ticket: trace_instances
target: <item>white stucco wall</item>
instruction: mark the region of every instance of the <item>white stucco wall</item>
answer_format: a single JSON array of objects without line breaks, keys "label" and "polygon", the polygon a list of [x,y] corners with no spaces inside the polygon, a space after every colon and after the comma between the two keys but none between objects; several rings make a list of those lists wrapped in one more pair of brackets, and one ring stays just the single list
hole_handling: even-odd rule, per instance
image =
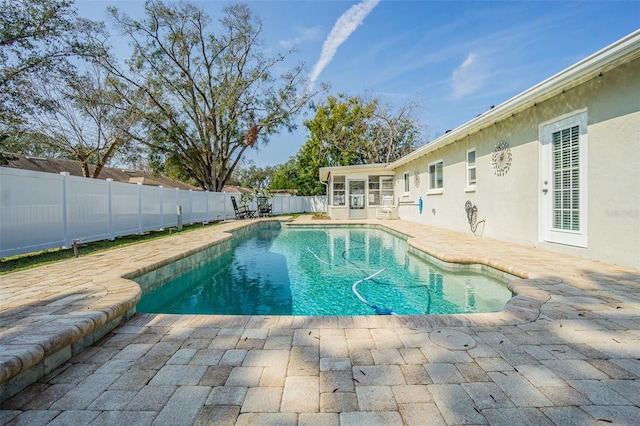
[{"label": "white stucco wall", "polygon": [[[396,193],[400,195],[399,218],[466,233],[471,233],[464,207],[468,199],[478,208],[478,221],[485,220],[477,229],[476,235],[600,260],[605,262],[640,268],[640,60],[635,60],[612,70],[511,117],[395,169]],[[542,188],[540,180],[540,125],[579,110],[587,110],[587,192],[588,242],[586,248],[579,248],[541,241],[539,229],[540,200]],[[496,144],[503,139],[511,146],[512,158],[511,167],[505,176],[496,176],[491,167],[491,154]],[[444,189],[442,194],[428,195],[428,164],[441,159],[444,163]],[[476,150],[477,185],[475,192],[466,192],[466,151],[474,146]],[[403,173],[410,172],[410,193],[403,196]],[[417,203],[421,196],[423,200],[423,212],[419,215]],[[413,176],[416,172],[420,174],[420,185],[416,187]]]}]

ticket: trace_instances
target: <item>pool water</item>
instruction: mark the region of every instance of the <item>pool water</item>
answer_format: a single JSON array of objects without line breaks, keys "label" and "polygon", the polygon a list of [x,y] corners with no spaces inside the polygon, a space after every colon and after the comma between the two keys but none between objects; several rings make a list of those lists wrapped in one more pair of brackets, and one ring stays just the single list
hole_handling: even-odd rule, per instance
[{"label": "pool water", "polygon": [[506,281],[494,275],[467,270],[445,270],[410,252],[407,241],[381,229],[354,227],[302,227],[285,225],[257,229],[233,240],[231,249],[170,281],[163,286],[143,296],[136,308],[138,312],[152,313],[268,315],[368,315],[385,314],[410,315],[427,314],[493,312],[501,310],[513,294],[506,288]]}]

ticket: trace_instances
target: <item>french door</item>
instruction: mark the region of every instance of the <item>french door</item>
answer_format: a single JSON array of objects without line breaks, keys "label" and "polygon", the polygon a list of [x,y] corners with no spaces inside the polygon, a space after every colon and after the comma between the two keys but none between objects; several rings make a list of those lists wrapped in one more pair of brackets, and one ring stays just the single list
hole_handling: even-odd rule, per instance
[{"label": "french door", "polygon": [[541,171],[540,234],[542,240],[562,244],[581,247],[587,247],[587,194],[586,190],[587,144],[587,118],[586,111],[542,126],[541,135]]}]

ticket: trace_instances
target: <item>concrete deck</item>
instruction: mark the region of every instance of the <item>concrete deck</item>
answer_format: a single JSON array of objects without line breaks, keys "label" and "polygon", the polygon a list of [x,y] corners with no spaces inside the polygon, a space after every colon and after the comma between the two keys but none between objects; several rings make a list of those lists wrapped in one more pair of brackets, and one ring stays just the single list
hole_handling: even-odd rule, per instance
[{"label": "concrete deck", "polygon": [[[410,244],[442,260],[485,264],[520,277],[510,285],[518,294],[501,313],[489,314],[395,317],[385,316],[351,317],[219,316],[133,314],[141,288],[128,279],[229,238],[228,232],[252,221],[231,222],[159,240],[0,277],[0,379],[2,394],[0,424],[137,424],[301,424],[340,425],[387,424],[636,425],[640,420],[640,271],[399,221],[369,221],[411,236]],[[473,338],[474,348],[455,351],[435,342],[437,335],[455,330]]]}]

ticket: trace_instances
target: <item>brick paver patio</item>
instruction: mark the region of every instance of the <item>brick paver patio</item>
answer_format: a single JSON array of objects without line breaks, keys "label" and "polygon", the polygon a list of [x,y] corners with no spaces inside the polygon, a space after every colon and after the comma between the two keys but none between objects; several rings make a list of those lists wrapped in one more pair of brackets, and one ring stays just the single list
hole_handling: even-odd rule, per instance
[{"label": "brick paver patio", "polygon": [[[395,220],[367,222],[383,225],[413,237],[409,244],[443,260],[484,263],[522,278],[511,283],[518,294],[501,313],[487,314],[401,317],[385,316],[353,317],[217,316],[136,314],[124,321],[140,295],[138,285],[123,278],[229,237],[225,232],[251,221],[232,222],[194,232],[0,277],[1,285],[0,368],[3,396],[0,425],[61,425],[235,425],[456,425],[460,424],[523,425],[638,425],[640,421],[640,271]],[[469,350],[451,350],[434,342],[432,333],[452,329],[472,337],[477,345]],[[34,382],[11,397],[16,388],[29,381]]]}]

